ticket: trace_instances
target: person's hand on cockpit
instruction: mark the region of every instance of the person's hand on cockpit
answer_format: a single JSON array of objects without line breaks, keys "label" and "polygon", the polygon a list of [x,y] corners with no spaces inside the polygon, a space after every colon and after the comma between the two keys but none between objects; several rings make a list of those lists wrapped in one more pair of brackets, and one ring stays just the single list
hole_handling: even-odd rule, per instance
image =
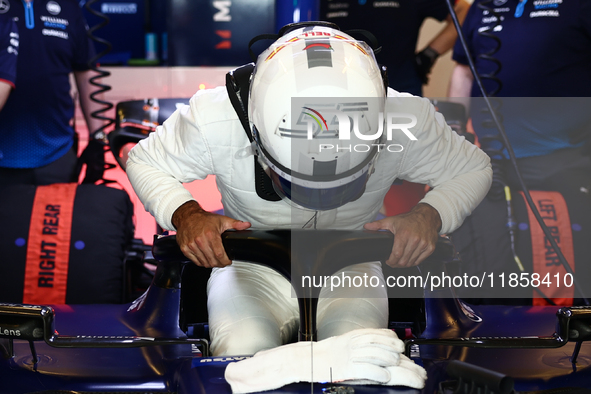
[{"label": "person's hand on cockpit", "polygon": [[441,226],[441,219],[439,213],[434,208],[427,204],[420,203],[409,212],[399,215],[387,217],[383,219],[365,224],[364,228],[368,230],[387,230],[395,234],[393,248],[391,254],[386,262],[390,267],[409,267],[418,265],[434,252]]},{"label": "person's hand on cockpit", "polygon": [[248,229],[251,225],[250,223],[241,221],[226,216],[204,211],[196,201],[189,201],[178,208],[174,213],[172,218],[172,222],[177,231],[176,239],[179,246],[184,255],[197,265],[205,268],[222,267],[232,264],[228,257],[222,244],[221,235],[224,231],[232,229],[237,230],[243,230]]}]

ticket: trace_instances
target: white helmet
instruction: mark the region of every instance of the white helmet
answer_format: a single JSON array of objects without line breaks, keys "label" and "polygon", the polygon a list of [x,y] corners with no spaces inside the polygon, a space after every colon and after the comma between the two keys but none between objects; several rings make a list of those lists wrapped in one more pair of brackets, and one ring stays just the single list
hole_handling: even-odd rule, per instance
[{"label": "white helmet", "polygon": [[358,198],[364,191],[379,149],[383,127],[383,114],[386,92],[381,70],[375,59],[373,51],[365,42],[359,41],[336,29],[325,25],[313,25],[295,29],[282,36],[259,56],[251,80],[249,102],[249,119],[255,142],[259,161],[272,180],[276,192],[302,208],[317,210],[334,209]]}]

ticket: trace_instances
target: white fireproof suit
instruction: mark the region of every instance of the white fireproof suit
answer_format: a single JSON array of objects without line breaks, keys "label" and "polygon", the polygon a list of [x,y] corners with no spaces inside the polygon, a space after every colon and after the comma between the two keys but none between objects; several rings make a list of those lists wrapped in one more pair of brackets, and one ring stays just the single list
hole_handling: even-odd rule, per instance
[{"label": "white fireproof suit", "polygon": [[[315,213],[296,209],[285,201],[271,202],[260,199],[255,190],[253,152],[247,136],[229,100],[225,87],[197,92],[190,101],[190,105],[181,107],[161,126],[131,150],[127,164],[127,174],[142,203],[164,229],[175,230],[170,220],[176,209],[193,197],[181,184],[215,175],[226,216],[251,223],[253,228],[302,228]],[[448,127],[442,115],[436,112],[429,100],[396,92],[390,89],[385,112],[410,113],[417,117],[417,124],[409,130],[418,140],[412,141],[400,131],[393,142],[403,146],[402,152],[395,153],[382,150],[375,164],[375,171],[370,177],[363,195],[358,199],[334,210],[318,212],[316,228],[349,229],[362,229],[364,224],[375,220],[385,195],[396,178],[426,184],[433,188],[421,202],[429,204],[439,212],[442,223],[441,234],[449,233],[458,227],[485,196],[490,186],[492,173],[488,156]],[[211,346],[214,355],[251,354],[259,350],[278,346],[293,338],[298,326],[297,300],[291,296],[291,287],[288,281],[271,269],[244,262],[233,262],[231,266],[214,269],[208,284],[208,303]],[[318,308],[318,331],[319,339],[341,334],[355,328],[378,328],[387,326],[387,303],[385,288],[379,287],[368,289],[342,289],[324,300],[322,292]],[[348,267],[346,273],[351,276],[365,274],[383,279],[380,264],[375,262]]]}]

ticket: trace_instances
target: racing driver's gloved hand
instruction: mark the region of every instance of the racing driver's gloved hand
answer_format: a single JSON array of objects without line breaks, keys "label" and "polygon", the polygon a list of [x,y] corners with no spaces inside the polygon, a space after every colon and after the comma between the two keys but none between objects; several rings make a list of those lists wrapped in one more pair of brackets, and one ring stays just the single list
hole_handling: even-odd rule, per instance
[{"label": "racing driver's gloved hand", "polygon": [[430,47],[427,47],[415,55],[415,67],[420,78],[423,84],[427,84],[429,79],[428,77],[434,64],[436,60],[439,56],[439,53]]},{"label": "racing driver's gloved hand", "polygon": [[233,393],[247,393],[274,389],[296,382],[343,382],[349,384],[370,384],[401,385],[417,388],[423,388],[427,373],[422,368],[401,354],[404,350],[404,344],[393,331],[385,329],[360,329],[317,342],[299,342],[256,353],[252,358],[227,365],[225,377],[232,388]]}]

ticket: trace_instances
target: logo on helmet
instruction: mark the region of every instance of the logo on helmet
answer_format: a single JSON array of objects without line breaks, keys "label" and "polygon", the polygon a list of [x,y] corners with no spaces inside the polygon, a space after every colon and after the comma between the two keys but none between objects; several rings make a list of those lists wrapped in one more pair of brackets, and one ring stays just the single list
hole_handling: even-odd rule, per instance
[{"label": "logo on helmet", "polygon": [[313,31],[305,31],[297,37],[303,39],[315,38],[322,37],[334,37],[335,35],[333,32],[329,31],[319,30],[321,31],[315,30],[311,30]]},{"label": "logo on helmet", "polygon": [[321,48],[333,51],[333,47],[329,44],[332,39],[342,41],[356,48],[366,56],[370,56],[370,54],[364,43],[343,35],[336,34],[326,31],[308,31],[296,36],[295,36],[281,44],[274,47],[270,52],[265,59],[265,61],[269,61],[271,59],[280,51],[289,45],[302,40],[306,41],[306,45],[303,49],[303,51],[311,49]]},{"label": "logo on helmet", "polygon": [[[328,126],[326,121],[320,112],[308,107],[303,107],[303,109],[308,111],[310,112],[302,112],[303,115],[306,115],[312,118],[318,125],[318,127],[317,134],[321,132],[322,130],[322,125],[324,125],[324,130],[328,132]],[[308,127],[308,139],[312,139],[314,133],[313,132],[311,127]],[[310,125],[310,123],[307,124]]]}]

